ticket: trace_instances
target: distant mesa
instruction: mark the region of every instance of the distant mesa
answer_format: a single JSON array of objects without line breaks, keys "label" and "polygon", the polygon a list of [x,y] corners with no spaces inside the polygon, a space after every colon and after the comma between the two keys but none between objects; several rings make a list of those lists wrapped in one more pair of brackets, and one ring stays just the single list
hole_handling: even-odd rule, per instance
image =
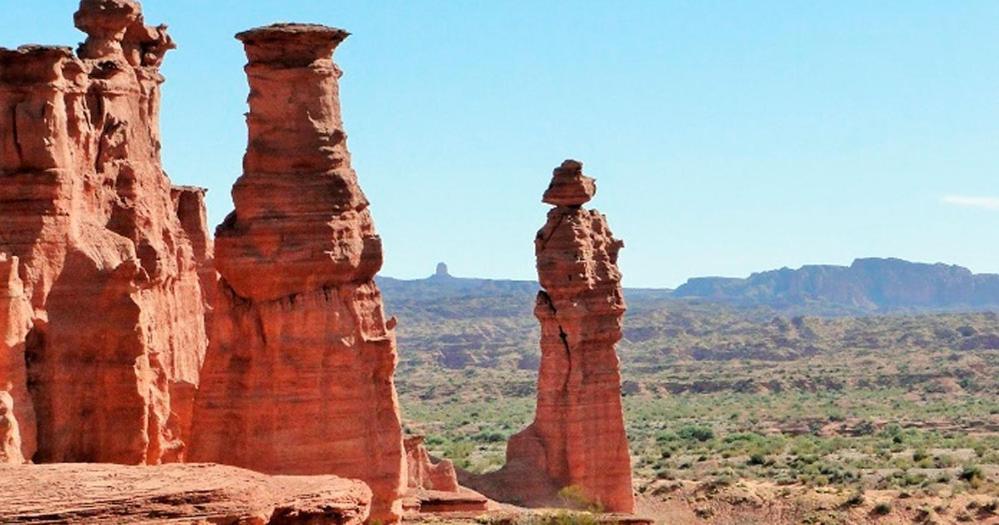
[{"label": "distant mesa", "polygon": [[702,298],[746,306],[767,306],[780,309],[808,307],[812,309],[834,307],[860,312],[982,309],[999,305],[999,274],[974,274],[966,268],[957,265],[916,263],[894,258],[864,258],[855,260],[850,266],[807,265],[797,269],[785,268],[753,274],[746,278],[703,277],[690,279],[675,291],[677,298]]},{"label": "distant mesa", "polygon": [[[849,266],[807,265],[797,269],[785,268],[755,273],[746,278],[702,277],[691,278],[677,289],[625,288],[625,296],[637,305],[686,300],[721,302],[739,307],[766,307],[791,314],[826,315],[859,315],[890,312],[981,311],[999,307],[999,274],[974,274],[966,268],[954,265],[917,263],[894,258],[865,258],[857,260]],[[442,280],[435,275],[425,279],[407,280],[379,277],[388,304],[394,307],[413,300],[480,297],[485,298],[514,297],[529,299],[536,291],[537,281],[448,277]]]}]

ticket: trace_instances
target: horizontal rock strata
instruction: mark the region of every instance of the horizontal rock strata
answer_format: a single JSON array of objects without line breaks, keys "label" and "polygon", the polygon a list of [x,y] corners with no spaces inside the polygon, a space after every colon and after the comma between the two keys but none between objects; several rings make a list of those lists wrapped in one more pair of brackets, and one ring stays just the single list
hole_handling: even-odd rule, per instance
[{"label": "horizontal rock strata", "polygon": [[484,476],[463,475],[461,481],[495,500],[533,506],[571,503],[596,506],[612,512],[632,512],[634,507],[630,460],[621,400],[621,384],[616,345],[622,336],[622,321],[625,309],[616,258],[624,243],[614,238],[602,213],[581,207],[596,193],[595,180],[583,175],[581,163],[569,159],[554,171],[553,179],[542,200],[554,206],[535,241],[539,281],[543,290],[538,293],[534,312],[541,325],[541,350],[536,413],[532,424],[509,439],[506,464],[500,471]]},{"label": "horizontal rock strata", "polygon": [[170,522],[189,523],[317,524],[324,523],[351,525],[364,523],[370,512],[371,490],[362,482],[330,476],[268,476],[233,467],[199,464],[176,464],[153,467],[100,464],[51,464],[47,465],[0,466],[0,479],[4,479],[0,497],[0,523],[58,523],[83,524],[162,523]]},{"label": "horizontal rock strata", "polygon": [[70,48],[34,46],[0,50],[0,255],[0,295],[0,388],[9,383],[21,429],[23,456],[37,462],[92,461],[152,464],[183,459],[186,437],[183,433],[206,344],[203,300],[193,245],[173,206],[170,182],[161,168],[158,122],[161,59],[174,44],[163,27],[145,26],[138,3],[132,0],[82,0],[74,22],[88,36],[75,55]]},{"label": "horizontal rock strata", "polygon": [[374,493],[372,519],[391,521],[399,519],[406,474],[398,403],[392,378],[397,362],[393,319],[386,320],[379,289],[373,280],[382,263],[381,243],[350,160],[340,112],[338,82],[341,73],[332,60],[332,51],[348,34],[342,30],[315,25],[281,24],[240,33],[249,61],[246,70],[250,86],[248,123],[249,137],[243,173],[232,188],[235,209],[216,230],[215,264],[220,275],[212,319],[212,339],[195,410],[193,459],[230,464],[272,474],[334,474],[366,481]]}]

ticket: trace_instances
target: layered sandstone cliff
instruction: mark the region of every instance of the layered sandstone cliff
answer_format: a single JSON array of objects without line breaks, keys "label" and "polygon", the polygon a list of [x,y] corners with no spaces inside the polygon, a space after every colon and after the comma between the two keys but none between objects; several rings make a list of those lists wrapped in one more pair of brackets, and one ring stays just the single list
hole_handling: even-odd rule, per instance
[{"label": "layered sandstone cliff", "polygon": [[483,477],[464,476],[462,482],[492,498],[528,505],[574,503],[559,500],[559,491],[608,511],[632,512],[634,507],[630,460],[621,404],[619,363],[615,346],[622,336],[622,321],[625,309],[616,258],[624,243],[614,238],[602,213],[581,207],[596,193],[594,180],[583,175],[581,163],[567,159],[556,171],[542,201],[554,205],[535,241],[539,281],[543,290],[538,293],[534,312],[541,325],[541,358],[535,419],[526,429],[511,437],[507,450],[507,463],[500,471]]},{"label": "layered sandstone cliff", "polygon": [[182,413],[190,413],[173,393],[193,390],[206,346],[203,304],[193,246],[176,213],[171,198],[171,184],[160,166],[158,121],[161,60],[173,44],[164,27],[145,26],[138,3],[132,0],[83,0],[75,17],[76,26],[89,35],[75,55],[69,48],[32,46],[0,50],[0,254],[0,352],[0,387],[9,382],[21,431],[23,454],[37,462],[80,461],[147,463],[181,460],[184,450]]},{"label": "layered sandstone cliff", "polygon": [[380,292],[373,280],[382,263],[382,248],[349,158],[339,105],[338,80],[341,73],[332,60],[332,51],[348,34],[341,30],[316,25],[280,24],[240,33],[249,61],[246,69],[250,86],[249,139],[243,174],[232,189],[235,209],[217,229],[215,261],[220,277],[212,320],[212,339],[197,401],[192,459],[240,466],[267,473],[296,474],[333,474],[367,481],[374,494],[372,517],[383,521],[398,519],[406,476],[398,403],[392,379],[397,360],[393,319],[385,320]]}]

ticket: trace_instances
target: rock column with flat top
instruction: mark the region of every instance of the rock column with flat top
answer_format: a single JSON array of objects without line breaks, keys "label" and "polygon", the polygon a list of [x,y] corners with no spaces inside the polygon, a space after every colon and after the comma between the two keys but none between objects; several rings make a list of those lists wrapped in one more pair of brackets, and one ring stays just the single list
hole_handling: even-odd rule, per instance
[{"label": "rock column with flat top", "polygon": [[381,294],[373,279],[382,264],[382,246],[349,158],[339,105],[338,80],[342,73],[332,61],[332,52],[349,33],[320,25],[278,24],[239,33],[249,60],[246,70],[250,86],[248,123],[249,137],[243,173],[232,189],[235,209],[216,230],[215,263],[220,276],[212,319],[212,336],[195,413],[192,459],[235,465],[270,474],[333,474],[365,481],[373,491],[372,520],[393,521],[400,517],[406,470],[398,403],[393,381],[397,358],[393,319],[385,319]]}]

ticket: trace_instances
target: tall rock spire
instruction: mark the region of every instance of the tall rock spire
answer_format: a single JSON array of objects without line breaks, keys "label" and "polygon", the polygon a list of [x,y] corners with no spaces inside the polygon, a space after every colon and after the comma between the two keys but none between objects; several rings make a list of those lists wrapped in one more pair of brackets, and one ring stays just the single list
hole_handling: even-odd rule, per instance
[{"label": "tall rock spire", "polygon": [[372,518],[384,521],[399,519],[406,474],[398,403],[393,381],[397,359],[393,319],[385,320],[381,295],[373,279],[382,264],[382,246],[349,158],[339,105],[338,80],[341,73],[332,60],[332,51],[349,34],[339,29],[307,24],[277,24],[240,33],[249,61],[246,70],[250,87],[248,123],[249,137],[243,173],[232,188],[235,209],[217,229],[215,262],[221,276],[212,319],[213,333],[195,413],[193,459],[231,464],[274,474],[333,474],[367,481],[374,494]]},{"label": "tall rock spire", "polygon": [[612,512],[632,512],[634,508],[630,459],[623,417],[620,374],[616,346],[622,335],[622,321],[625,310],[617,259],[624,242],[614,238],[602,213],[581,207],[595,195],[595,181],[582,173],[582,163],[570,159],[554,170],[554,177],[542,200],[554,206],[535,240],[538,276],[542,290],[538,293],[534,312],[541,325],[541,355],[535,419],[527,428],[509,439],[506,465],[499,471],[479,478],[465,477],[462,482],[495,499],[527,505],[557,505],[557,492],[570,486],[588,501]]}]

